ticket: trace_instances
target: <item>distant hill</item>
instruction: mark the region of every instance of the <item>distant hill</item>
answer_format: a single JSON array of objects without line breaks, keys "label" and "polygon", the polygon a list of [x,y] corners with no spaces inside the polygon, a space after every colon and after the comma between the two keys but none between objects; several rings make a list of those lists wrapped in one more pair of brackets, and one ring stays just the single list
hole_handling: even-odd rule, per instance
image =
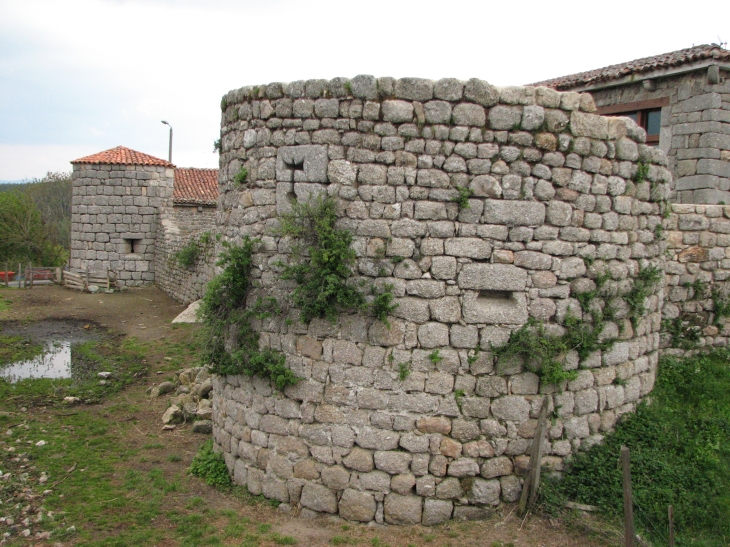
[{"label": "distant hill", "polygon": [[24,180],[0,180],[0,192],[9,190],[15,188],[19,187],[15,185],[19,185],[26,184],[32,181],[26,179]]}]

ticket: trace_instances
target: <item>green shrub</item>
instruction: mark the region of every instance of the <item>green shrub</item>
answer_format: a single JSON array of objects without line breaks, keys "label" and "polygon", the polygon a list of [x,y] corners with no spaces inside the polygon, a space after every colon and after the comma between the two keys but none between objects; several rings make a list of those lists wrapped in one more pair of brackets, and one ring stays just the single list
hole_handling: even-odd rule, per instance
[{"label": "green shrub", "polygon": [[473,191],[468,187],[463,186],[455,188],[460,194],[451,200],[459,204],[459,209],[466,209],[470,207],[469,198],[473,195]]},{"label": "green shrub", "polygon": [[201,447],[191,463],[189,470],[190,473],[203,479],[209,486],[220,487],[230,486],[232,482],[226,465],[222,453],[216,453],[213,449],[213,441],[209,438]]},{"label": "green shrub", "polygon": [[667,506],[673,504],[678,545],[697,545],[714,546],[727,545],[720,538],[730,536],[730,365],[730,351],[724,349],[684,359],[670,358],[661,360],[651,404],[640,404],[635,414],[628,414],[603,443],[575,456],[560,481],[544,484],[543,499],[548,509],[561,504],[565,499],[598,506],[608,515],[618,518],[622,513],[622,474],[617,464],[621,445],[629,446],[631,453],[632,484],[639,526],[652,525],[647,532],[657,540],[667,531]]},{"label": "green shrub", "polygon": [[248,171],[245,167],[241,167],[241,168],[238,173],[234,176],[234,183],[237,185],[241,185],[245,184],[248,180],[248,175],[249,175]]},{"label": "green shrub", "polygon": [[[259,349],[259,335],[250,324],[253,319],[263,319],[279,311],[278,304],[274,298],[259,298],[253,304],[247,305],[247,298],[252,287],[251,270],[253,266],[253,251],[258,241],[245,237],[241,247],[222,242],[224,249],[217,264],[224,267],[223,272],[211,281],[202,300],[199,313],[203,320],[204,332],[203,362],[209,365],[212,371],[218,374],[243,374],[270,379],[279,390],[298,382],[298,377],[286,366],[285,357],[282,353],[270,348]],[[226,340],[235,340],[235,347],[230,351],[226,351]]]},{"label": "green shrub", "polygon": [[[350,280],[356,257],[355,251],[350,247],[353,239],[352,234],[347,230],[336,228],[337,214],[335,201],[330,197],[319,196],[305,203],[297,202],[292,203],[293,211],[281,218],[281,234],[292,237],[294,241],[292,263],[283,266],[282,278],[294,280],[297,284],[292,297],[293,304],[301,310],[301,320],[307,324],[312,318],[326,318],[334,322],[341,311],[363,309],[365,305],[364,297],[358,288]],[[390,304],[383,300],[378,304]],[[384,310],[381,305],[377,312]]]},{"label": "green shrub", "polygon": [[173,260],[183,267],[188,268],[193,267],[201,254],[200,246],[197,240],[191,239],[183,248],[173,254]]}]

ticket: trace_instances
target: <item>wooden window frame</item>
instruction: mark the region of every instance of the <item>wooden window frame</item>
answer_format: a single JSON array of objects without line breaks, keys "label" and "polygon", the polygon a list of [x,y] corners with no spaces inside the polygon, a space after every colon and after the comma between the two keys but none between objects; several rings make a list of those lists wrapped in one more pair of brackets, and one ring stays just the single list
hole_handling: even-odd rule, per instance
[{"label": "wooden window frame", "polygon": [[[647,119],[649,111],[661,110],[661,108],[670,104],[668,96],[663,98],[604,106],[597,109],[597,114],[604,115],[619,116],[623,114],[637,114],[637,124],[646,130],[647,128]],[[659,145],[659,134],[651,135],[647,135],[646,143],[650,145]]]}]

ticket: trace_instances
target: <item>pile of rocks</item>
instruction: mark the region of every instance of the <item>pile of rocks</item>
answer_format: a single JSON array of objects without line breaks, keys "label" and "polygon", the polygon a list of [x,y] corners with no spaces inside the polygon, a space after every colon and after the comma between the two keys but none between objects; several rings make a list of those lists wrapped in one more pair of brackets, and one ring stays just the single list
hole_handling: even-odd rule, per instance
[{"label": "pile of rocks", "polygon": [[192,367],[175,373],[175,378],[171,381],[165,381],[150,388],[149,393],[153,398],[171,394],[170,405],[162,416],[162,420],[167,428],[173,427],[177,424],[193,420],[193,432],[208,434],[212,433],[212,404],[209,395],[212,389],[212,382],[210,374],[205,367]]}]

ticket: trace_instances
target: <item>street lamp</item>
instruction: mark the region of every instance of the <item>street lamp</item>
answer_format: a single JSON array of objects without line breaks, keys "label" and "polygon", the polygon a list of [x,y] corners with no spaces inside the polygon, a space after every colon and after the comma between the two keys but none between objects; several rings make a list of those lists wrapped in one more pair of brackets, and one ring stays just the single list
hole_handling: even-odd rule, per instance
[{"label": "street lamp", "polygon": [[168,159],[169,163],[172,163],[172,148],[173,130],[172,126],[166,121],[163,120],[160,122],[166,125],[170,128],[169,137],[169,152]]}]

